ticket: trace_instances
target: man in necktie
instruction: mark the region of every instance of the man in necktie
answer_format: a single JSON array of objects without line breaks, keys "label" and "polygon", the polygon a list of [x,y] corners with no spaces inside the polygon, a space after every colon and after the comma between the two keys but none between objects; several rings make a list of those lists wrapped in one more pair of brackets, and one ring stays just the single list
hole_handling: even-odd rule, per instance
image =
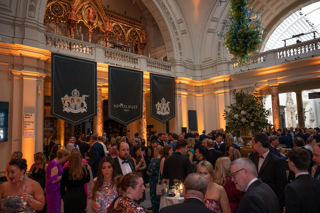
[{"label": "man in necktie", "polygon": [[119,146],[118,147],[118,154],[117,158],[114,159],[115,165],[114,171],[116,175],[125,175],[132,172],[132,171],[136,171],[134,169],[134,163],[129,154],[129,145],[125,142],[121,142]]},{"label": "man in necktie", "polygon": [[282,159],[270,152],[269,148],[270,144],[269,143],[269,139],[267,135],[263,133],[256,133],[252,139],[252,144],[254,152],[250,157],[250,158],[255,165],[258,172],[258,177],[263,182],[270,186],[277,196],[279,201],[279,211],[282,211],[284,206],[284,189],[287,182],[285,167],[285,163]]}]

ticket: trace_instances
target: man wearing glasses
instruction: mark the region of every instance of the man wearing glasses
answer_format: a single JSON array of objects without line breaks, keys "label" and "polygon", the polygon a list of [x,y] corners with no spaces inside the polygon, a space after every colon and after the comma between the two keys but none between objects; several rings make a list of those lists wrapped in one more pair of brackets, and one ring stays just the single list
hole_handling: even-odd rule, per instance
[{"label": "man wearing glasses", "polygon": [[232,180],[235,184],[236,188],[240,191],[245,192],[245,193],[239,204],[237,208],[236,213],[258,212],[271,213],[275,213],[279,212],[279,202],[277,197],[271,188],[266,184],[261,182],[257,177],[258,176],[256,168],[252,161],[244,158],[239,158],[231,163],[230,172],[231,172]]}]

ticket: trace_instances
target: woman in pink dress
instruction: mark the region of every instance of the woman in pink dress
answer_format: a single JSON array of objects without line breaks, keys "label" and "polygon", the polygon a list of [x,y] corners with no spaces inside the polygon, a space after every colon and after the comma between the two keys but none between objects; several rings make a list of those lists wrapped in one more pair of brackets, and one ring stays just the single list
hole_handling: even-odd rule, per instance
[{"label": "woman in pink dress", "polygon": [[231,179],[231,175],[229,170],[231,162],[231,160],[227,157],[222,157],[217,159],[215,166],[214,173],[214,182],[215,182],[220,185],[223,186],[227,194],[229,201],[231,212],[234,213],[239,203],[243,196],[243,194],[241,191],[237,190],[235,185]]},{"label": "woman in pink dress", "polygon": [[207,191],[205,197],[204,203],[208,209],[217,213],[231,213],[231,212],[228,199],[226,192],[224,188],[213,181],[213,168],[211,163],[205,160],[202,160],[197,166],[197,173],[201,174],[202,175],[207,179],[208,183]]},{"label": "woman in pink dress", "polygon": [[46,190],[47,212],[48,213],[61,213],[61,203],[60,186],[60,182],[62,177],[63,169],[62,164],[67,161],[68,158],[70,154],[71,153],[66,150],[59,150],[58,149],[56,158],[52,160],[49,164],[47,168],[47,173]]}]

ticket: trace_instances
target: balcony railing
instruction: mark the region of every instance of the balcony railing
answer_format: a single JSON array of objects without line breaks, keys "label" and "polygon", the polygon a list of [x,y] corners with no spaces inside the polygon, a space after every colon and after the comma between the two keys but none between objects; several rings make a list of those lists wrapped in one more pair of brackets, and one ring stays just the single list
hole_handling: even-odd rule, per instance
[{"label": "balcony railing", "polygon": [[[256,68],[267,67],[289,62],[290,61],[312,57],[315,55],[319,55],[320,53],[320,38],[315,39],[311,40],[308,41],[293,45],[264,52],[253,55],[250,60],[250,64],[249,68]],[[232,63],[231,70],[237,70],[241,68],[237,62],[230,62]]]},{"label": "balcony railing", "polygon": [[66,37],[59,35],[49,33],[45,32],[46,42],[46,46],[50,51],[73,56],[77,56],[98,62],[106,63],[125,67],[129,68],[133,68],[141,70],[167,75],[172,75],[171,67],[172,67],[171,63],[154,59],[120,50],[79,40]]}]

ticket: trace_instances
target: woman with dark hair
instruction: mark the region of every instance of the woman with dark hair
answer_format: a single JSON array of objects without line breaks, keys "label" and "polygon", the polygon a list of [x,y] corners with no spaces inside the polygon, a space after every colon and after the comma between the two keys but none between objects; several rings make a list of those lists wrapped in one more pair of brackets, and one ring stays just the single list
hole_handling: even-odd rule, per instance
[{"label": "woman with dark hair", "polygon": [[113,202],[107,210],[108,213],[124,213],[122,212],[131,213],[145,213],[149,212],[138,204],[138,200],[142,198],[145,188],[143,180],[141,174],[136,172],[132,172],[132,173],[127,174],[120,179],[118,184],[123,194],[123,195]]},{"label": "woman with dark hair", "polygon": [[61,146],[58,144],[54,144],[56,145],[53,145],[51,150],[50,155],[49,161],[51,161],[56,158],[57,151],[60,150]]},{"label": "woman with dark hair", "polygon": [[166,158],[172,155],[173,151],[173,147],[169,145],[165,145],[163,149],[162,153],[160,157],[160,174],[162,175],[163,172],[164,162]]},{"label": "woman with dark hair", "polygon": [[197,168],[197,166],[201,161],[206,160],[206,156],[208,155],[208,151],[207,150],[203,145],[199,145],[196,149],[195,153],[197,160],[197,161],[194,168],[194,172],[196,172]]},{"label": "woman with dark hair", "polygon": [[159,212],[160,202],[160,198],[161,196],[156,194],[156,190],[157,184],[159,184],[161,179],[160,172],[160,157],[162,153],[163,149],[163,147],[161,147],[160,145],[154,148],[154,158],[151,162],[148,168],[147,174],[150,175],[150,195],[152,206],[152,212]]},{"label": "woman with dark hair", "polygon": [[109,156],[106,156],[101,159],[99,164],[97,177],[94,180],[92,185],[91,183],[91,188],[89,192],[89,196],[88,198],[92,205],[92,209],[96,212],[100,212],[104,213],[106,212],[106,208],[108,208],[113,201],[114,199],[118,197],[118,193],[116,189],[116,186],[114,182],[114,175],[115,177],[114,168],[114,163],[113,159]]},{"label": "woman with dark hair", "polygon": [[46,179],[46,171],[48,164],[46,164],[46,156],[41,152],[37,152],[39,153],[34,154],[34,163],[31,167],[30,172],[31,170],[31,174],[28,176],[32,179],[38,182],[41,186],[44,191]]},{"label": "woman with dark hair", "polygon": [[0,184],[0,199],[1,203],[0,208],[0,212],[5,213],[20,212],[25,213],[29,213],[42,210],[44,206],[45,202],[44,194],[40,184],[24,175],[27,169],[27,164],[25,159],[12,159],[9,163],[8,170],[8,181]]},{"label": "woman with dark hair", "polygon": [[133,145],[132,152],[132,158],[135,164],[135,171],[139,172],[139,173],[143,174],[143,170],[147,169],[146,168],[146,164],[143,156],[142,155],[141,146],[139,145],[135,145],[134,147]]},{"label": "woman with dark hair", "polygon": [[64,204],[64,213],[84,212],[86,208],[86,202],[87,196],[84,189],[84,185],[90,181],[90,174],[87,168],[82,163],[82,156],[80,152],[73,152],[70,156],[68,165],[63,171],[60,188],[61,194],[61,198],[63,198]]},{"label": "woman with dark hair", "polygon": [[47,211],[47,213],[60,213],[61,211],[61,201],[60,186],[60,182],[62,177],[63,169],[62,164],[66,162],[70,154],[67,150],[63,150],[61,149],[57,151],[56,159],[55,157],[49,164],[47,168],[46,175],[47,173],[46,189]]},{"label": "woman with dark hair", "polygon": [[[11,157],[10,161],[14,159],[21,159],[23,155],[24,154],[20,151],[16,151],[11,154]],[[5,174],[8,181],[9,179],[8,174],[8,170],[9,164],[8,162],[5,169]]]}]

